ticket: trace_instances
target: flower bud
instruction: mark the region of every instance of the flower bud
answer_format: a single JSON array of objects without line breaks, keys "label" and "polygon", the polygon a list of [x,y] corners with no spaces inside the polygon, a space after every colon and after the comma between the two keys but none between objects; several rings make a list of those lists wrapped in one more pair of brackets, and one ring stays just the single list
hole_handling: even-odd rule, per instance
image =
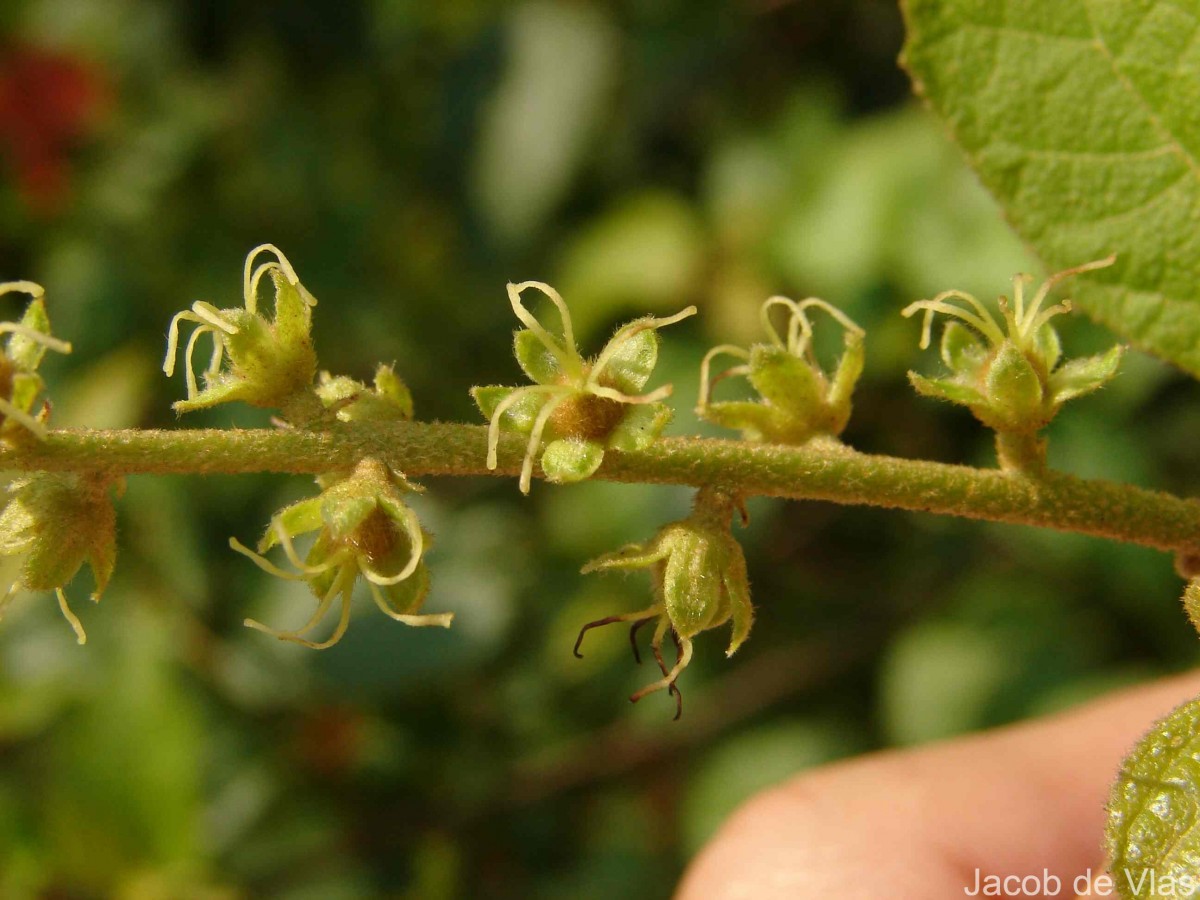
[{"label": "flower bud", "polygon": [[[563,299],[554,289],[537,281],[508,285],[509,300],[518,319],[527,327],[514,333],[514,354],[521,369],[534,384],[522,387],[486,386],[472,388],[472,396],[489,423],[487,468],[496,469],[500,431],[512,431],[529,435],[519,483],[522,493],[529,493],[534,463],[544,438],[550,438],[540,459],[546,479],[556,483],[573,483],[590,477],[600,466],[607,448],[622,451],[642,449],[656,439],[672,416],[669,408],[660,402],[672,392],[669,385],[641,395],[656,365],[659,345],[657,330],[696,313],[692,306],[669,318],[644,317],[620,327],[595,359],[584,360],[575,344],[570,315]],[[562,335],[554,335],[524,307],[519,294],[531,286],[543,292],[558,309],[562,326]]]},{"label": "flower bud", "polygon": [[[577,656],[584,636],[591,628],[616,622],[632,622],[631,642],[639,628],[651,621],[658,623],[650,645],[664,677],[638,691],[630,699],[635,702],[651,692],[666,689],[677,697],[677,719],[681,711],[681,699],[675,682],[692,657],[692,640],[698,633],[732,622],[732,635],[725,655],[732,656],[748,636],[754,618],[743,551],[730,532],[732,514],[737,504],[734,498],[710,487],[698,491],[691,516],[663,527],[652,540],[644,544],[632,544],[587,563],[582,572],[640,568],[651,569],[656,603],[638,612],[612,616],[583,626],[574,650]],[[677,663],[668,670],[660,646],[669,630],[678,650]]]},{"label": "flower bud", "polygon": [[[755,345],[748,350],[730,345],[715,346],[704,358],[701,368],[700,402],[696,412],[701,418],[723,427],[740,430],[745,440],[799,445],[819,435],[839,437],[851,415],[853,390],[864,366],[863,330],[837,309],[819,298],[808,298],[798,303],[783,297],[771,297],[762,306],[762,321],[771,343]],[[844,350],[832,374],[825,373],[812,350],[813,329],[807,312],[815,307],[831,315],[844,329]],[[738,375],[745,376],[758,394],[759,400],[711,401],[712,390],[721,379]],[[790,311],[786,339],[780,336],[769,318],[773,308],[781,306]],[[745,360],[710,379],[712,361],[721,354]]]},{"label": "flower bud", "polygon": [[91,566],[95,583],[92,600],[98,601],[109,581],[115,565],[115,513],[109,493],[111,479],[106,476],[70,473],[40,473],[11,482],[8,489],[10,498],[0,515],[0,555],[21,558],[21,573],[0,601],[0,615],[18,590],[55,591],[61,611],[74,630],[80,644],[86,643],[86,635],[81,623],[68,606],[63,587],[72,580],[85,561]]},{"label": "flower bud", "polygon": [[[244,624],[285,640],[323,650],[337,643],[348,628],[353,586],[361,574],[378,608],[389,617],[409,625],[449,627],[454,614],[417,614],[429,590],[429,576],[422,556],[431,539],[421,527],[415,513],[403,502],[403,493],[418,489],[401,476],[393,473],[377,459],[363,459],[349,476],[318,479],[325,489],[317,496],[277,511],[255,552],[231,538],[230,545],[269,573],[290,580],[305,580],[319,603],[306,624],[293,631],[278,631],[248,618]],[[339,619],[329,639],[318,643],[303,637],[320,623],[338,597],[340,601]],[[293,572],[274,565],[262,554],[279,545],[294,568]],[[304,559],[294,547],[293,537],[316,531],[316,538]]]},{"label": "flower bud", "polygon": [[[172,318],[163,370],[168,377],[173,375],[178,347],[180,321],[197,324],[187,343],[185,353],[187,399],[173,404],[179,414],[238,400],[263,408],[282,408],[310,389],[318,365],[311,338],[311,310],[317,301],[300,282],[288,259],[272,244],[264,244],[251,251],[244,266],[243,308],[219,309],[201,300]],[[200,336],[211,334],[214,349],[203,375],[205,386],[201,390],[198,385],[192,358]],[[258,290],[264,275],[269,275],[275,290],[274,317],[271,321],[258,312]],[[261,253],[273,254],[276,258],[253,266]]]}]

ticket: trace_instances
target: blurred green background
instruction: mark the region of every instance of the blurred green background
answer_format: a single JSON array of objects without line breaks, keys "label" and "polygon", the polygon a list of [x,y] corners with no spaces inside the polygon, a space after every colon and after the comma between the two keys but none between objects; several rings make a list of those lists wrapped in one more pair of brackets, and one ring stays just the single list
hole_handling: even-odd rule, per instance
[{"label": "blurred green background", "polygon": [[[450,633],[415,633],[361,608],[341,645],[321,653],[285,645],[240,626],[247,614],[281,626],[301,622],[310,603],[304,586],[273,581],[227,548],[227,537],[256,538],[274,510],[313,489],[297,477],[132,478],[122,504],[117,578],[99,608],[86,603],[86,576],[70,592],[91,639],[80,649],[49,595],[21,597],[0,629],[0,896],[62,898],[665,897],[696,850],[742,798],[807,766],[880,747],[911,744],[1017,719],[1196,661],[1195,638],[1178,609],[1179,583],[1166,556],[1080,537],[818,503],[753,502],[744,539],[759,616],[751,641],[726,662],[723,632],[704,636],[683,681],[685,717],[661,694],[631,708],[624,698],[653,674],[632,664],[623,633],[593,633],[582,662],[570,654],[576,630],[589,619],[646,605],[648,579],[578,575],[586,559],[652,532],[688,507],[686,490],[593,483],[519,495],[514,481],[429,479],[416,507],[437,538],[429,609],[458,611]],[[419,417],[478,421],[467,387],[516,381],[505,281],[543,278],[566,295],[586,351],[626,317],[697,303],[702,315],[668,331],[659,379],[677,384],[675,433],[711,433],[692,416],[699,359],[710,344],[757,338],[757,306],[768,294],[823,295],[868,328],[868,362],[847,440],[862,450],[992,465],[990,437],[964,412],[914,397],[903,372],[937,365],[916,349],[919,326],[896,315],[902,304],[952,286],[995,297],[1030,260],[939,129],[913,102],[895,60],[903,34],[895,5],[880,0],[536,2],[8,0],[0,11],[0,278],[43,282],[56,328],[77,350],[44,366],[60,425],[170,427],[183,384],[159,372],[169,316],[198,298],[237,306],[244,253],[263,240],[279,244],[317,297],[316,335],[323,368],[361,378],[393,359],[415,392]],[[1082,474],[1195,493],[1198,408],[1189,381],[1133,353],[1116,385],[1063,414],[1051,430],[1051,464]],[[177,426],[266,424],[261,412],[232,407],[190,417]],[[1081,319],[1065,329],[1068,350],[1090,351],[1112,340]]]}]

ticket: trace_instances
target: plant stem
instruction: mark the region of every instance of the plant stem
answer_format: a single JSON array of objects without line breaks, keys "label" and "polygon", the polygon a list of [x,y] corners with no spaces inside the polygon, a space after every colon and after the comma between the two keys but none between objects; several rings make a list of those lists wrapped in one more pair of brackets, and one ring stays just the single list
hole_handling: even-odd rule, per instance
[{"label": "plant stem", "polygon": [[[1047,471],[1037,476],[859,453],[834,442],[814,442],[798,447],[709,439],[675,438],[660,440],[642,452],[609,452],[594,478],[622,482],[712,485],[734,494],[772,496],[894,508],[1045,527],[1081,533],[1190,555],[1200,553],[1200,502],[1126,485]],[[322,432],[291,430],[53,430],[45,441],[0,449],[0,470],[90,471],[108,475],[282,472],[317,474],[350,469],[364,456],[375,456],[409,476],[518,475],[527,438],[511,434],[501,436],[498,468],[490,473],[485,466],[487,434],[485,426],[439,423],[400,423],[389,425],[341,425]]]}]

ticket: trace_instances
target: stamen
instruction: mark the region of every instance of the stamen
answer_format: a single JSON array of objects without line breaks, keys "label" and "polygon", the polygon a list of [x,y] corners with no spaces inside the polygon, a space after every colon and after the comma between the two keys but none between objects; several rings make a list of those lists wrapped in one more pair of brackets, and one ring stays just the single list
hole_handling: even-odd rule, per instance
[{"label": "stamen", "polygon": [[74,631],[79,645],[86,645],[86,634],[81,622],[69,607],[64,591],[60,588],[55,589],[60,610]]},{"label": "stamen", "polygon": [[4,283],[0,283],[0,296],[13,292],[22,292],[28,294],[34,300],[44,298],[45,294],[45,288],[38,284],[27,280],[20,280]]},{"label": "stamen", "polygon": [[[725,344],[714,347],[707,352],[703,358],[700,369],[700,380],[699,403],[700,408],[706,407],[711,401],[711,394],[712,390],[722,377],[728,377],[730,370],[723,372],[721,376],[710,381],[710,377],[712,360],[723,353],[748,361],[750,357],[750,352],[738,346]],[[748,372],[748,367],[740,366],[735,368],[744,369]]]},{"label": "stamen", "polygon": [[527,395],[540,393],[549,394],[567,392],[573,390],[567,386],[551,385],[530,385],[513,391],[498,403],[489,422],[487,465],[488,470],[494,470],[498,464],[497,456],[500,433],[500,424],[503,414],[520,399]]},{"label": "stamen", "polygon": [[289,560],[300,572],[309,575],[318,575],[326,572],[341,565],[341,561],[335,557],[326,562],[314,566],[301,559],[295,548],[292,537],[286,530],[281,519],[275,516],[273,526],[280,544]]},{"label": "stamen", "polygon": [[360,567],[365,578],[374,585],[385,586],[392,586],[406,580],[415,572],[420,561],[424,546],[424,536],[420,526],[419,520],[414,512],[406,507],[405,512],[405,530],[408,534],[410,539],[411,555],[408,563],[397,575],[389,577],[382,576],[372,571],[364,562],[360,560]]},{"label": "stamen", "polygon": [[6,417],[16,421],[28,430],[39,440],[44,440],[47,435],[47,430],[44,424],[37,419],[7,400],[0,398],[0,412]]},{"label": "stamen", "polygon": [[175,360],[178,351],[179,325],[180,321],[187,321],[202,325],[205,322],[188,309],[176,314],[171,320],[168,331],[167,348],[162,369],[166,377],[173,377],[175,366]]},{"label": "stamen", "polygon": [[270,271],[283,271],[281,266],[276,262],[270,261],[261,264],[256,268],[249,282],[249,292],[245,297],[245,308],[252,314],[257,313],[258,291],[262,277]]},{"label": "stamen", "polygon": [[223,344],[220,333],[206,325],[202,325],[193,330],[185,349],[185,375],[188,399],[195,397],[199,390],[194,370],[193,360],[194,350],[199,338],[206,333],[212,333],[214,344],[218,346]]},{"label": "stamen", "polygon": [[672,395],[674,386],[667,384],[647,394],[641,395],[629,395],[610,387],[595,385],[589,386],[588,391],[596,396],[627,404],[638,405],[648,404],[660,401]]},{"label": "stamen", "polygon": [[1060,303],[1046,309],[1034,318],[1029,328],[1028,334],[1032,336],[1037,334],[1042,327],[1053,318],[1059,315],[1070,313],[1074,309],[1070,300],[1065,300]]},{"label": "stamen", "polygon": [[374,601],[379,609],[386,615],[394,620],[413,627],[450,627],[454,617],[454,613],[429,614],[418,614],[398,613],[393,610],[379,587],[371,583],[367,583]]},{"label": "stamen", "polygon": [[[788,298],[781,296],[772,296],[765,301],[760,308],[760,319],[764,330],[776,346],[782,349],[788,349],[791,337],[791,323],[797,312],[797,306],[795,302]],[[770,312],[774,306],[782,306],[789,310],[789,343],[787,344],[781,339],[770,319]]]},{"label": "stamen", "polygon": [[[534,281],[528,281],[517,284],[509,283],[506,288],[514,312],[518,318],[543,344],[558,360],[563,371],[574,377],[581,376],[583,369],[583,361],[575,344],[570,314],[565,302],[559,293],[547,284]],[[551,300],[558,309],[563,330],[563,345],[558,342],[523,305],[520,295],[522,291],[530,287],[538,289]]]},{"label": "stamen", "polygon": [[1064,280],[1075,275],[1108,267],[1114,264],[1117,256],[1113,254],[1108,257],[1079,265],[1050,275],[1039,288],[1032,301],[1026,316],[1027,320],[1032,321],[1051,290]]},{"label": "stamen", "polygon": [[230,537],[229,546],[235,551],[247,557],[260,568],[269,574],[288,580],[304,580],[304,575],[282,569],[260,554],[244,545],[235,537]]},{"label": "stamen", "polygon": [[[995,345],[1001,344],[1005,338],[991,313],[974,297],[959,291],[947,291],[936,296],[931,300],[916,301],[903,309],[900,314],[907,318],[919,310],[925,310],[920,346],[922,350],[929,346],[933,316],[939,312],[948,316],[958,318],[968,323]],[[946,303],[946,299],[958,299],[968,303],[974,307],[977,313]]]},{"label": "stamen", "polygon": [[230,335],[236,335],[240,329],[236,326],[226,321],[222,316],[222,311],[206,301],[196,301],[192,306],[193,313],[197,316],[198,320]]},{"label": "stamen", "polygon": [[545,403],[535,419],[531,430],[521,471],[519,483],[519,488],[523,494],[528,494],[530,489],[534,462],[534,458],[540,445],[543,431],[550,416],[569,396],[565,394],[554,398]]},{"label": "stamen", "polygon": [[44,346],[49,349],[62,353],[72,353],[72,346],[69,342],[61,340],[38,330],[22,324],[13,322],[0,322],[0,333],[11,333],[19,335]]},{"label": "stamen", "polygon": [[814,297],[809,297],[799,303],[797,308],[802,312],[810,307],[815,307],[825,312],[833,318],[848,332],[860,336],[865,336],[865,330],[851,319],[843,312],[835,306],[822,299]]}]

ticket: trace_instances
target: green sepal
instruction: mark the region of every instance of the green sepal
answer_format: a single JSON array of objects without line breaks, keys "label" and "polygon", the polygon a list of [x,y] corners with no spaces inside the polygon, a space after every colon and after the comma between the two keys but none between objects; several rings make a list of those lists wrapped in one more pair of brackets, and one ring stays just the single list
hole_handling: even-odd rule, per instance
[{"label": "green sepal", "polygon": [[342,483],[346,486],[346,491],[339,491],[336,487],[325,492],[322,496],[321,517],[333,539],[344,539],[367,520],[378,506],[375,493],[364,488],[352,479]]},{"label": "green sepal", "polygon": [[670,549],[662,570],[660,585],[664,607],[673,627],[680,637],[689,638],[712,626],[727,607],[723,591],[723,576],[719,549],[714,544],[714,537],[705,532],[681,524],[669,527],[661,542]]},{"label": "green sepal", "polygon": [[1034,344],[1034,351],[1044,368],[1045,373],[1053,372],[1061,358],[1062,354],[1061,342],[1057,330],[1047,321],[1037,333]]},{"label": "green sepal", "polygon": [[222,373],[207,380],[206,387],[192,398],[173,402],[172,408],[178,415],[211,407],[224,403],[240,401],[256,406],[255,395],[251,387],[244,380]]},{"label": "green sepal", "polygon": [[948,368],[957,375],[973,377],[986,360],[988,353],[986,345],[973,330],[955,321],[949,321],[944,325],[940,346],[941,358]]},{"label": "green sepal", "polygon": [[709,404],[703,408],[703,418],[716,425],[741,431],[745,439],[753,441],[773,440],[781,417],[776,411],[757,401],[723,401]]},{"label": "green sepal", "polygon": [[641,391],[649,380],[657,363],[660,340],[656,330],[650,327],[638,328],[641,320],[630,323],[618,330],[600,357],[604,356],[609,346],[614,348],[608,358],[603,372],[604,380],[625,394],[635,394]]},{"label": "green sepal", "polygon": [[275,336],[281,345],[296,347],[300,345],[310,345],[312,308],[318,302],[300,283],[292,284],[281,270],[273,269],[270,274],[275,287],[274,318],[274,328]]},{"label": "green sepal", "polygon": [[[47,350],[46,346],[23,335],[15,332],[10,334],[7,341],[5,353],[18,369],[31,373],[37,369]],[[47,335],[51,335],[51,327],[43,298],[38,297],[30,301],[19,323],[22,326]]]},{"label": "green sepal", "polygon": [[381,364],[376,369],[374,379],[375,393],[382,401],[386,401],[390,409],[394,409],[398,418],[405,420],[411,420],[414,415],[414,405],[411,392],[407,385],[395,372],[393,366]]},{"label": "green sepal", "polygon": [[[319,529],[324,525],[321,509],[323,500],[321,496],[306,499],[290,505],[279,511],[275,518],[288,536],[293,537]],[[264,553],[281,542],[274,520],[258,543],[258,552]]]},{"label": "green sepal", "polygon": [[574,483],[587,479],[600,467],[604,456],[604,447],[595,441],[568,438],[551,441],[546,447],[541,458],[541,465],[547,479],[554,483]]},{"label": "green sepal", "polygon": [[662,547],[656,541],[645,544],[629,544],[617,550],[602,555],[590,561],[581,568],[581,573],[584,574],[616,568],[647,568],[667,557],[668,550]]},{"label": "green sepal", "polygon": [[534,332],[527,329],[514,331],[514,355],[522,370],[530,380],[538,384],[548,385],[558,383],[562,377],[562,371],[559,361],[555,355]]},{"label": "green sepal", "polygon": [[853,332],[847,332],[845,338],[845,348],[836,368],[828,393],[827,403],[834,414],[833,433],[838,436],[844,429],[850,417],[853,391],[864,369],[865,363],[865,350],[863,336]]},{"label": "green sepal", "polygon": [[986,399],[978,390],[962,383],[947,379],[931,379],[910,370],[907,374],[912,387],[921,395],[962,405],[975,409],[986,404]]},{"label": "green sepal", "polygon": [[1105,353],[1093,356],[1069,360],[1050,376],[1047,386],[1052,402],[1057,405],[1099,389],[1117,375],[1124,350],[1123,345],[1115,345]]},{"label": "green sepal", "polygon": [[501,419],[502,428],[527,434],[532,428],[535,418],[547,399],[545,394],[531,391],[521,387],[499,386],[478,386],[471,389],[471,394],[483,415],[490,420],[500,402],[515,391],[526,391],[525,395],[506,410]]},{"label": "green sepal", "polygon": [[822,380],[807,362],[788,353],[785,349],[766,345],[756,345],[751,350],[748,378],[751,384],[766,401],[795,417],[808,419],[816,412],[823,399],[823,387]]},{"label": "green sepal", "polygon": [[619,424],[608,437],[606,446],[619,451],[633,451],[644,449],[656,440],[673,417],[673,411],[665,403],[656,403],[632,405]]},{"label": "green sepal", "polygon": [[44,382],[40,376],[34,373],[17,372],[13,376],[11,403],[19,409],[25,412],[31,412],[39,395],[44,387]]},{"label": "green sepal", "polygon": [[1045,424],[1047,418],[1043,409],[1043,385],[1040,377],[1023,352],[1013,342],[1005,341],[1000,347],[989,368],[985,380],[989,425],[1018,433],[1035,431]]},{"label": "green sepal", "polygon": [[728,554],[724,572],[724,586],[729,605],[732,622],[731,639],[726,651],[726,656],[732,656],[744,642],[750,633],[754,619],[754,612],[751,600],[747,569],[743,552],[736,542]]}]

